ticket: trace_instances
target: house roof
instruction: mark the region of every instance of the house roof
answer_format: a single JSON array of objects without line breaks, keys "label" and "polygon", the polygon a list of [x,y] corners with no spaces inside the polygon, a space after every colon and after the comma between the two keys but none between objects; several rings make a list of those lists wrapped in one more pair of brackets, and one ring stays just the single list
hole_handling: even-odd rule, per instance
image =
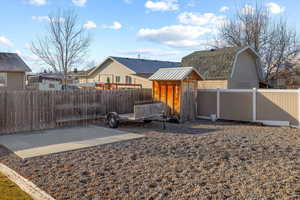
[{"label": "house roof", "polygon": [[192,66],[196,68],[206,79],[214,80],[218,79],[225,80],[229,79],[233,70],[234,64],[236,57],[239,53],[244,51],[249,50],[256,56],[259,57],[257,53],[250,47],[229,47],[225,48],[218,49],[205,51],[197,51],[187,56],[182,59],[182,66],[184,67],[188,66]]},{"label": "house roof", "polygon": [[4,71],[21,72],[30,72],[31,70],[28,66],[18,55],[19,54],[13,53],[1,53],[0,51],[0,71]]},{"label": "house roof", "polygon": [[201,75],[195,68],[191,67],[182,67],[180,68],[161,68],[150,77],[149,80],[174,80],[172,81],[178,80],[182,80],[186,79],[189,74],[193,72],[195,72],[199,77],[199,79],[203,80],[203,78]]},{"label": "house roof", "polygon": [[27,74],[28,80],[39,81],[44,79],[49,80],[55,80],[59,81],[63,80],[64,77],[62,73],[55,73],[51,72],[49,73],[45,73],[29,74],[28,75]]},{"label": "house roof", "polygon": [[160,61],[156,60],[137,59],[133,58],[115,57],[109,57],[116,61],[132,70],[133,71],[137,73],[153,73],[157,71],[158,69],[163,68],[167,68],[180,67],[181,63],[179,62]]}]

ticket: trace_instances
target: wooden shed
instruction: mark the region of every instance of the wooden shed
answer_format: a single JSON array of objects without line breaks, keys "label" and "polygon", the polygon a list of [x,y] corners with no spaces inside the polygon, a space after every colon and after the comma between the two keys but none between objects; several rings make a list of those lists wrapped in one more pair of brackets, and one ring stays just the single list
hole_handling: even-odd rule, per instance
[{"label": "wooden shed", "polygon": [[182,67],[178,68],[162,68],[155,72],[149,79],[153,82],[152,91],[154,100],[160,101],[164,103],[168,109],[168,115],[175,116],[182,121],[191,120],[195,119],[196,115],[196,99],[197,95],[198,81],[204,80],[200,73],[192,67]]}]

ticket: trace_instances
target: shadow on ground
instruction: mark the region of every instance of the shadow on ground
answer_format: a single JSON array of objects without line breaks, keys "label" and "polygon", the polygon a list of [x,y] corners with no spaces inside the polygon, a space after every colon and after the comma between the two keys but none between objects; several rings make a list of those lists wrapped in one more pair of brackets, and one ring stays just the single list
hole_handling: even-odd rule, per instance
[{"label": "shadow on ground", "polygon": [[[191,123],[178,124],[172,123],[166,123],[165,128],[166,126],[165,130],[163,127],[163,123],[159,122],[154,122],[147,124],[140,122],[122,122],[119,127],[120,130],[123,130],[142,134],[150,131],[154,131],[164,133],[169,133],[191,135],[197,135],[213,133],[222,129],[213,126],[210,128],[205,127],[201,127],[201,123],[197,121],[195,121]],[[106,125],[104,124],[100,124],[104,126]]]}]

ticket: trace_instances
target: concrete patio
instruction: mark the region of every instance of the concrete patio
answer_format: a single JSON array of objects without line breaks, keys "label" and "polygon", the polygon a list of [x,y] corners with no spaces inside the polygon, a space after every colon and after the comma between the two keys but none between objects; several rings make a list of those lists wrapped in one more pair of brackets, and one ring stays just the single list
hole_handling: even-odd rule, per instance
[{"label": "concrete patio", "polygon": [[28,158],[62,152],[74,150],[105,144],[140,138],[144,136],[114,129],[110,129],[98,126],[90,126],[86,127],[65,128],[42,131],[36,131],[31,133],[27,133],[11,135],[0,136],[0,144],[6,147],[23,159]]}]

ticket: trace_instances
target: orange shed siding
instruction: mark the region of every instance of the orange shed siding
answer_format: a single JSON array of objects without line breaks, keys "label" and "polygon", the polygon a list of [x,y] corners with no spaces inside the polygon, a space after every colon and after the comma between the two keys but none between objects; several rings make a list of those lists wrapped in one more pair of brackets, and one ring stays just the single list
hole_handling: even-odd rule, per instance
[{"label": "orange shed siding", "polygon": [[154,100],[164,102],[167,106],[170,113],[168,114],[178,115],[180,112],[180,100],[181,92],[180,85],[180,81],[153,81],[153,96]]}]

